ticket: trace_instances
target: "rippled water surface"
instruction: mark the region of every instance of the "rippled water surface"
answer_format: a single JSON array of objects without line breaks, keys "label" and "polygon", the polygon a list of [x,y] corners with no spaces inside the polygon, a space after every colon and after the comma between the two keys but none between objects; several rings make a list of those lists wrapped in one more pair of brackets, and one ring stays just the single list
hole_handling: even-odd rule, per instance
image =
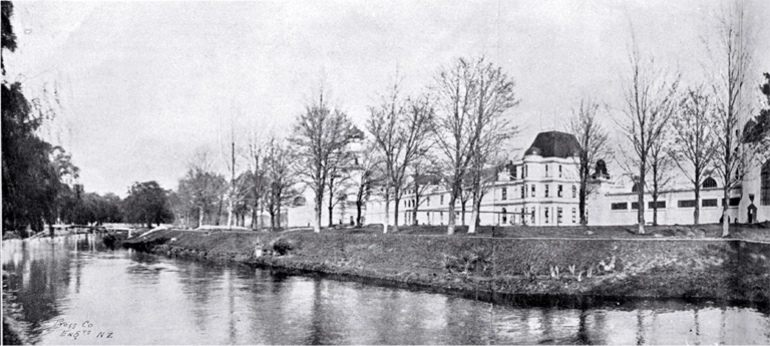
[{"label": "rippled water surface", "polygon": [[165,258],[123,250],[106,251],[93,236],[80,235],[50,240],[4,241],[2,251],[3,269],[11,274],[6,282],[31,341],[40,344],[468,344],[554,343],[649,344],[770,344],[770,315],[754,308],[723,306],[705,302],[696,304],[677,301],[652,301],[580,307],[576,308],[531,306],[510,303],[496,304],[452,296],[314,277],[292,276],[241,266],[214,265]]}]

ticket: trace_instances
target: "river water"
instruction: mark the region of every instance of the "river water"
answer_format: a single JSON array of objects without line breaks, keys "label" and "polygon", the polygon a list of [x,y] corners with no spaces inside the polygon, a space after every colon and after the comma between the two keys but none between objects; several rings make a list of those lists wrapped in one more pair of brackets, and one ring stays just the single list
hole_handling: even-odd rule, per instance
[{"label": "river water", "polygon": [[94,236],[81,235],[53,239],[3,241],[2,268],[11,275],[5,280],[15,305],[4,311],[17,311],[31,343],[42,344],[489,344],[536,343],[603,344],[770,344],[770,314],[747,306],[727,306],[710,302],[656,301],[569,306],[535,306],[512,302],[492,303],[448,295],[308,276],[289,275],[241,265],[219,265],[172,259],[125,250],[106,250]]}]

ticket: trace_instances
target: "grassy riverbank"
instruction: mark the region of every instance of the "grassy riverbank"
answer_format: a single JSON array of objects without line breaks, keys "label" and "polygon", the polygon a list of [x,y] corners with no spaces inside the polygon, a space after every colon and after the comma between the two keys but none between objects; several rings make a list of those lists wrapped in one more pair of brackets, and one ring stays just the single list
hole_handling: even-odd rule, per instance
[{"label": "grassy riverbank", "polygon": [[[704,229],[701,234],[696,230],[651,230],[654,235],[640,236],[621,230],[594,228],[562,228],[561,239],[554,239],[554,232],[544,229],[545,237],[528,229],[526,237],[521,229],[500,229],[482,228],[478,236],[462,235],[444,236],[427,227],[409,227],[395,234],[381,235],[375,229],[329,230],[317,235],[307,230],[275,233],[165,230],[124,242],[129,247],[175,256],[234,261],[259,265],[355,276],[465,292],[491,292],[519,294],[678,298],[701,298],[770,303],[770,245],[750,241],[710,239],[710,230]],[[762,239],[769,230],[748,228],[733,234],[750,239]],[[261,256],[256,256],[255,249],[262,250]]]}]

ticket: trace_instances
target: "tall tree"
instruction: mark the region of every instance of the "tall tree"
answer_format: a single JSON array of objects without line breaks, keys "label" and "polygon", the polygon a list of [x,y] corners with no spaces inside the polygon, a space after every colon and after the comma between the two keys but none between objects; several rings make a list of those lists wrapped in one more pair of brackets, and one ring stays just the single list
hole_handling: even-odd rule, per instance
[{"label": "tall tree", "polygon": [[371,133],[382,160],[386,178],[385,185],[385,220],[383,224],[383,232],[387,234],[390,220],[390,197],[391,190],[394,203],[394,229],[398,231],[399,204],[408,180],[407,170],[411,163],[425,153],[428,147],[429,133],[433,114],[433,110],[430,102],[427,97],[405,98],[401,95],[400,84],[398,79],[382,98],[380,105],[370,108],[370,116],[367,122],[367,129]]},{"label": "tall tree", "polygon": [[635,178],[638,183],[637,195],[638,212],[638,234],[644,234],[645,219],[644,212],[645,208],[644,201],[646,175],[649,169],[650,155],[654,145],[660,140],[662,132],[668,124],[674,112],[675,97],[679,76],[672,83],[662,71],[654,69],[653,60],[645,61],[639,51],[638,46],[634,40],[629,57],[631,68],[631,79],[627,82],[624,98],[625,104],[622,110],[624,117],[616,121],[620,127],[623,134],[630,143],[633,152],[626,154],[629,159],[629,167],[639,174]]},{"label": "tall tree", "polygon": [[607,131],[597,119],[597,117],[600,106],[595,100],[581,100],[580,106],[577,112],[573,109],[568,131],[574,135],[578,141],[581,147],[581,151],[578,161],[579,207],[579,215],[581,225],[587,225],[586,209],[586,203],[588,195],[592,192],[591,189],[594,185],[590,184],[592,178],[591,169],[599,160],[603,160],[607,158],[611,155],[611,150],[607,142],[609,137]]},{"label": "tall tree", "polygon": [[473,62],[474,77],[472,82],[475,86],[476,93],[472,99],[473,103],[471,127],[472,136],[470,148],[470,169],[472,200],[472,220],[468,233],[475,233],[475,229],[479,222],[481,201],[489,186],[489,177],[493,182],[495,174],[485,174],[485,169],[493,173],[500,162],[500,155],[503,144],[515,135],[517,129],[506,115],[508,111],[519,103],[514,91],[515,85],[514,80],[499,67],[488,61],[484,56]]},{"label": "tall tree", "polygon": [[346,150],[348,146],[361,133],[354,126],[345,112],[330,109],[324,100],[322,92],[317,103],[307,106],[305,112],[299,115],[294,126],[293,134],[290,140],[295,146],[297,157],[295,171],[305,184],[315,193],[314,204],[315,217],[314,232],[320,232],[324,193],[326,188],[330,173],[333,169],[340,152]]},{"label": "tall tree", "polygon": [[197,150],[188,164],[188,170],[184,178],[179,182],[178,191],[182,199],[188,207],[194,210],[198,217],[197,227],[204,226],[208,214],[208,222],[218,224],[218,204],[227,190],[227,183],[224,177],[213,172],[208,149],[202,148]]},{"label": "tall tree", "polygon": [[413,225],[418,225],[418,210],[425,200],[424,195],[429,189],[441,183],[432,158],[426,155],[426,156],[414,161],[410,168],[411,176],[409,188],[413,191],[414,197],[414,201],[412,213],[412,219]]},{"label": "tall tree", "polygon": [[4,55],[6,50],[13,52],[16,48],[16,39],[10,20],[13,14],[12,2],[2,1],[2,47],[0,51],[3,78],[2,87],[2,146],[2,205],[3,232],[10,230],[23,230],[28,227],[40,232],[46,222],[50,226],[49,230],[53,236],[53,224],[60,213],[58,208],[61,203],[60,195],[67,190],[63,180],[67,174],[76,174],[76,168],[70,164],[68,155],[60,155],[63,151],[58,151],[56,147],[38,137],[36,132],[45,121],[53,118],[54,112],[44,107],[38,99],[28,102],[22,91],[20,82],[11,82],[7,79],[4,63]]},{"label": "tall tree", "polygon": [[750,102],[746,90],[752,65],[755,44],[753,31],[743,3],[737,3],[718,14],[716,40],[708,48],[715,72],[711,79],[711,85],[715,97],[716,113],[715,136],[717,140],[717,152],[715,160],[715,169],[721,178],[723,187],[722,237],[729,236],[729,218],[728,214],[730,191],[741,182],[751,163],[751,151],[744,146],[743,127],[751,115]]},{"label": "tall tree", "polygon": [[474,104],[477,91],[473,62],[460,57],[451,66],[441,69],[435,78],[433,90],[436,101],[436,112],[432,128],[436,142],[437,160],[441,167],[442,179],[449,192],[447,234],[454,234],[456,223],[455,209],[457,200],[461,194],[463,186],[463,179],[468,172],[472,157],[470,153],[473,147],[473,136],[469,130],[473,121]]},{"label": "tall tree", "polygon": [[168,192],[160,187],[158,183],[154,181],[147,181],[149,182],[136,183],[130,188],[128,196],[125,201],[125,214],[128,222],[145,224],[151,228],[153,223],[158,224],[170,222],[174,221],[174,216],[169,204],[168,197]]},{"label": "tall tree", "polygon": [[296,184],[294,171],[292,173],[292,165],[295,157],[291,149],[275,138],[271,138],[267,145],[264,163],[267,187],[267,194],[265,202],[265,206],[271,218],[271,227],[275,230],[281,227],[280,221],[281,209],[287,203],[296,196],[297,192],[291,188]]},{"label": "tall tree", "polygon": [[716,152],[715,123],[715,110],[711,99],[702,87],[688,89],[681,100],[677,111],[672,119],[672,141],[669,153],[676,165],[693,185],[695,194],[695,207],[693,215],[694,224],[699,224],[700,209],[701,205],[700,198],[701,187],[706,177],[705,174],[713,162]]},{"label": "tall tree", "polygon": [[364,145],[364,149],[356,154],[354,162],[354,169],[356,173],[353,178],[356,189],[356,217],[355,222],[358,227],[362,226],[363,222],[363,208],[369,200],[374,189],[381,183],[383,174],[380,166],[381,162],[374,143],[367,141]]},{"label": "tall tree", "polygon": [[658,226],[658,200],[663,191],[670,185],[673,179],[671,172],[674,164],[673,159],[668,153],[667,149],[671,146],[670,139],[670,126],[666,126],[661,133],[658,139],[654,141],[650,149],[649,156],[649,170],[648,172],[649,182],[645,181],[650,185],[648,188],[652,197],[653,225]]}]

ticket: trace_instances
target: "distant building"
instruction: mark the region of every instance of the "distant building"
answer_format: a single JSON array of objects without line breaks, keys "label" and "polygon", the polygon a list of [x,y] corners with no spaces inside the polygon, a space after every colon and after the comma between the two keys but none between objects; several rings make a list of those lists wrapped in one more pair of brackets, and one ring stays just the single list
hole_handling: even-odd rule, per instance
[{"label": "distant building", "polygon": [[[580,145],[573,135],[556,131],[539,133],[521,160],[515,161],[486,173],[496,175],[482,199],[480,211],[480,223],[486,225],[512,225],[516,224],[539,225],[574,225],[579,223],[578,209],[578,156],[580,152]],[[425,194],[418,209],[417,220],[418,224],[443,225],[448,224],[449,192],[441,185],[434,185]],[[409,191],[402,199],[399,209],[399,225],[412,225],[413,207],[417,202],[413,192]],[[367,223],[384,223],[384,201],[380,195],[373,196],[367,205]],[[456,224],[462,225],[462,202],[458,199],[456,203]],[[469,197],[466,205],[465,218],[466,224],[470,224],[472,205]],[[389,212],[394,213],[393,202]],[[391,224],[395,218],[391,213]]]},{"label": "distant building", "polygon": [[[494,169],[486,174],[496,174],[494,182],[488,185],[480,207],[480,221],[482,225],[522,225],[555,226],[579,224],[578,206],[579,202],[579,179],[578,170],[580,146],[574,135],[556,131],[539,133],[530,147],[525,151],[522,159]],[[723,191],[715,176],[704,179],[701,195],[700,223],[716,223],[720,221],[723,204],[728,204],[730,221],[744,223],[770,221],[770,159],[762,164],[754,165],[739,185],[732,189],[727,200],[723,199]],[[613,179],[606,171],[606,165],[602,161],[595,166],[601,171],[595,173],[586,207],[589,225],[631,225],[637,223],[637,196],[634,184],[627,176],[619,175]],[[690,184],[679,182],[672,188],[662,191],[657,204],[658,224],[693,224],[694,190]],[[420,199],[417,216],[417,224],[447,225],[449,217],[449,191],[442,185],[433,183]],[[398,225],[413,225],[413,208],[418,202],[413,191],[407,191],[399,203]],[[384,220],[384,201],[381,194],[373,195],[366,205],[366,224],[382,224]],[[653,223],[653,200],[647,190],[645,197],[645,223]],[[462,202],[458,199],[455,208],[457,226],[462,224]],[[471,223],[472,202],[469,197],[464,216],[466,225]],[[394,224],[395,208],[392,200],[390,206],[390,223]]]}]

